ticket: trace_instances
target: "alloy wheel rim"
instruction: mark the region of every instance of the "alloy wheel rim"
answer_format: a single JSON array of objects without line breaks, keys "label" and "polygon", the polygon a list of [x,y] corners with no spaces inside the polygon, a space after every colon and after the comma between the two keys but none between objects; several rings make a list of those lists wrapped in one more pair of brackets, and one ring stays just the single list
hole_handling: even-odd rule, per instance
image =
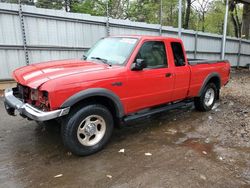
[{"label": "alloy wheel rim", "polygon": [[210,88],[206,91],[204,101],[205,99],[205,105],[207,106],[211,106],[213,104],[215,96],[215,93],[214,89]]},{"label": "alloy wheel rim", "polygon": [[104,137],[106,130],[106,123],[104,119],[101,116],[97,115],[89,115],[82,121],[81,122],[78,127],[77,134],[78,141],[83,145],[86,146],[92,146],[98,143]]}]

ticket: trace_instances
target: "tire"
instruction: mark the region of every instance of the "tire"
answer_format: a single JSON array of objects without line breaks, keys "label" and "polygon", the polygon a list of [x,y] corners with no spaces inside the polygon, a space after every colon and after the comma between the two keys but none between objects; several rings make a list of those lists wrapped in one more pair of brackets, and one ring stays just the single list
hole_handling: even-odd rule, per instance
[{"label": "tire", "polygon": [[101,150],[107,143],[112,135],[114,124],[113,116],[110,112],[105,106],[97,104],[92,104],[87,106],[73,110],[69,115],[63,122],[61,130],[61,134],[64,145],[75,155],[84,156],[89,155]]},{"label": "tire", "polygon": [[196,109],[199,111],[204,111],[202,112],[209,111],[213,108],[213,107],[218,96],[218,89],[217,89],[215,84],[213,83],[208,83],[205,87],[200,97],[196,97],[194,100],[194,104]]}]

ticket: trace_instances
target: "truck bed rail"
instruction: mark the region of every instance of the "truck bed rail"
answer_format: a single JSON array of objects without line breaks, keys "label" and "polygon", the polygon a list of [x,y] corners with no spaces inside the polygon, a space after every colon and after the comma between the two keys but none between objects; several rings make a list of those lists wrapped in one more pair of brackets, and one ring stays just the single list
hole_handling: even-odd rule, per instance
[{"label": "truck bed rail", "polygon": [[210,64],[219,63],[223,63],[228,60],[212,60],[198,59],[188,59],[188,64],[192,66],[194,65],[201,64]]}]

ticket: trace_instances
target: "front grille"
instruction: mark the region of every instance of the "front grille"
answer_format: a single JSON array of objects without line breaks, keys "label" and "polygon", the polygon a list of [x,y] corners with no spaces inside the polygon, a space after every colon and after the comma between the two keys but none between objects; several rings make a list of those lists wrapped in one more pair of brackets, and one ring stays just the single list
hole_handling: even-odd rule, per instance
[{"label": "front grille", "polygon": [[29,87],[21,85],[22,84],[17,84],[17,88],[15,88],[14,93],[14,95],[20,99],[24,102],[26,102],[29,98],[29,94],[30,90]]}]

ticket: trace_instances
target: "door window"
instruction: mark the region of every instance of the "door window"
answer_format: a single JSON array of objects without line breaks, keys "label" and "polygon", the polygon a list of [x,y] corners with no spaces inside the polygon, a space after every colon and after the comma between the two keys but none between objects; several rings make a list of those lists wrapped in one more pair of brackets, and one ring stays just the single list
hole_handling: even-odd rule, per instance
[{"label": "door window", "polygon": [[171,45],[172,50],[174,59],[175,66],[185,66],[185,61],[184,54],[181,43],[176,42],[172,42]]},{"label": "door window", "polygon": [[167,67],[167,58],[166,53],[165,46],[164,42],[158,41],[148,41],[150,42],[145,42],[140,49],[137,55],[136,59],[142,59],[146,61],[148,69],[149,68],[156,68]]}]

